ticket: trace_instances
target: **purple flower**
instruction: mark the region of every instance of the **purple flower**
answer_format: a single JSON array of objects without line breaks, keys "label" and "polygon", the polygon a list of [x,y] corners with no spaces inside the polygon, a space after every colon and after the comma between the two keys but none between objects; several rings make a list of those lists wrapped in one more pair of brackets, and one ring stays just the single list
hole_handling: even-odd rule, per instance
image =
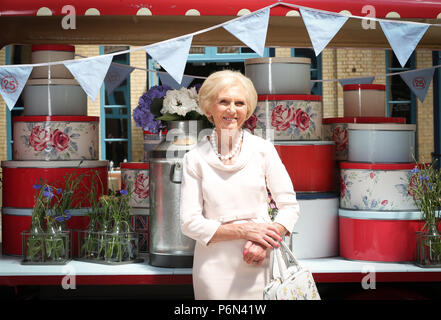
[{"label": "purple flower", "polygon": [[123,195],[128,195],[128,191],[124,189],[122,189],[121,191],[120,189],[120,193]]},{"label": "purple flower", "polygon": [[65,218],[62,216],[56,216],[55,219],[56,221],[61,222],[65,221]]},{"label": "purple flower", "polygon": [[40,184],[37,184],[33,185],[33,188],[36,189],[36,190],[41,189],[42,186]]},{"label": "purple flower", "polygon": [[155,120],[154,116],[151,112],[150,108],[153,103],[154,99],[159,98],[163,98],[168,90],[171,90],[171,88],[165,85],[163,86],[154,86],[140,97],[138,105],[133,112],[133,118],[137,126],[154,133],[158,133],[163,127],[161,120]]}]

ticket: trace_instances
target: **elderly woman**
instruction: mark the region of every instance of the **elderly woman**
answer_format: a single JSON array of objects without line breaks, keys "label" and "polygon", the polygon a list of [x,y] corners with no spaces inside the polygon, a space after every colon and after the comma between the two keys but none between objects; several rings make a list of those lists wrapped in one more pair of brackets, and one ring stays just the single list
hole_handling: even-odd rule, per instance
[{"label": "elderly woman", "polygon": [[[269,253],[272,248],[279,247],[282,236],[291,232],[299,214],[299,207],[291,180],[274,147],[271,143],[242,129],[243,124],[254,112],[257,102],[257,94],[251,81],[239,72],[225,70],[214,73],[205,80],[199,92],[199,103],[202,110],[215,127],[210,136],[206,136],[190,151],[186,154],[183,161],[184,167],[181,189],[180,215],[182,232],[189,237],[196,240],[193,268],[193,282],[195,299],[263,299],[263,288],[269,280]],[[273,223],[270,218],[268,212],[268,187],[279,210]]]}]

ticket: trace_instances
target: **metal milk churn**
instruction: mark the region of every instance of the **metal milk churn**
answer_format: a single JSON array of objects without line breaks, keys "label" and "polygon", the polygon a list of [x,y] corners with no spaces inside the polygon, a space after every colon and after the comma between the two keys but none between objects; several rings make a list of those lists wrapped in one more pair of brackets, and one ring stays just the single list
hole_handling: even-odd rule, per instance
[{"label": "metal milk churn", "polygon": [[191,120],[189,121],[168,121],[168,131],[165,140],[155,147],[150,154],[150,241],[149,256],[151,265],[162,267],[192,267],[195,241],[182,234],[180,226],[180,196],[183,160],[185,153],[195,147],[198,141],[198,136],[202,138],[206,122],[202,121]]}]

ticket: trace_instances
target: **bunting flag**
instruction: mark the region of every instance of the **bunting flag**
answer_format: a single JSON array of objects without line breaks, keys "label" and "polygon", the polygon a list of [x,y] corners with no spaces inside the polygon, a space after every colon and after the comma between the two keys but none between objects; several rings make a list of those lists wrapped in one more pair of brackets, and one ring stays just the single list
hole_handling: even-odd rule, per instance
[{"label": "bunting flag", "polygon": [[299,8],[303,21],[306,27],[308,33],[316,55],[317,57],[321,52],[338,32],[349,18],[348,16],[338,14],[330,13],[326,13],[300,8]]},{"label": "bunting flag", "polygon": [[126,79],[135,68],[128,65],[120,65],[112,62],[104,79],[104,81],[106,90],[109,95],[118,87],[120,86],[122,82]]},{"label": "bunting flag", "polygon": [[181,83],[176,82],[168,73],[159,72],[158,74],[161,81],[162,85],[166,85],[172,88],[173,89],[178,90],[183,87],[187,88],[192,82],[194,79],[194,77],[186,76],[184,75]]},{"label": "bunting flag", "polygon": [[112,55],[102,55],[104,56],[95,57],[92,59],[85,59],[69,61],[65,61],[64,64],[69,70],[81,86],[91,100],[95,101],[96,98],[110,65],[112,60]]},{"label": "bunting flag", "polygon": [[181,83],[192,41],[193,37],[192,35],[185,37],[174,40],[162,42],[145,47],[146,52],[162,66],[171,76],[177,83]]},{"label": "bunting flag", "polygon": [[413,23],[393,22],[381,20],[379,22],[382,29],[391,47],[402,67],[404,67],[412,53],[416,47],[420,40],[427,30],[430,24],[417,23]]},{"label": "bunting flag", "polygon": [[375,76],[370,76],[368,77],[349,78],[345,79],[338,79],[338,80],[342,87],[345,85],[350,84],[372,84],[375,78]]},{"label": "bunting flag", "polygon": [[426,69],[422,69],[410,72],[402,73],[400,75],[403,80],[418,98],[423,103],[434,74],[435,68],[428,68]]},{"label": "bunting flag", "polygon": [[4,67],[0,67],[0,92],[9,110],[12,110],[16,103],[31,73],[33,68],[32,66],[12,67]]},{"label": "bunting flag", "polygon": [[264,8],[266,9],[259,10],[241,18],[236,19],[231,22],[224,25],[223,28],[225,29],[254,51],[260,56],[263,57],[264,53],[266,39],[269,19],[270,13],[270,8]]}]

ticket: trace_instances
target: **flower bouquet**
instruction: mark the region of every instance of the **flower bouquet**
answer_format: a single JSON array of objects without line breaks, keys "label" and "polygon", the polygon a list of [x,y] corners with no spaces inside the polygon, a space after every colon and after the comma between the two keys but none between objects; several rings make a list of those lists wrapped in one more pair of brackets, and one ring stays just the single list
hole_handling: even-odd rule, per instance
[{"label": "flower bouquet", "polygon": [[205,120],[206,118],[203,113],[198,104],[198,96],[197,87],[186,88],[182,88],[178,90],[174,90],[165,85],[163,86],[155,86],[140,97],[138,105],[133,112],[133,117],[137,126],[156,134],[167,126],[163,123],[168,121],[189,120]]},{"label": "flower bouquet", "polygon": [[132,229],[130,222],[130,209],[131,191],[124,189],[110,195],[103,195],[97,200],[93,190],[96,190],[96,184],[92,187],[91,198],[91,206],[89,230],[80,232],[79,241],[79,245],[80,251],[79,256],[79,260],[83,261],[110,264],[115,264],[139,262],[143,260],[138,258],[138,236]]},{"label": "flower bouquet", "polygon": [[66,227],[66,222],[71,216],[72,204],[76,195],[76,191],[82,177],[71,174],[66,176],[64,189],[53,186],[41,181],[33,186],[36,191],[34,198],[34,206],[32,214],[30,230],[22,232],[23,264],[66,264],[70,258],[70,234]]},{"label": "flower bouquet", "polygon": [[425,223],[421,231],[416,233],[416,264],[422,267],[441,267],[441,237],[438,229],[438,225],[440,216],[441,198],[441,172],[433,165],[421,164],[416,166],[411,171],[408,187],[408,192],[413,198],[420,211]]}]

